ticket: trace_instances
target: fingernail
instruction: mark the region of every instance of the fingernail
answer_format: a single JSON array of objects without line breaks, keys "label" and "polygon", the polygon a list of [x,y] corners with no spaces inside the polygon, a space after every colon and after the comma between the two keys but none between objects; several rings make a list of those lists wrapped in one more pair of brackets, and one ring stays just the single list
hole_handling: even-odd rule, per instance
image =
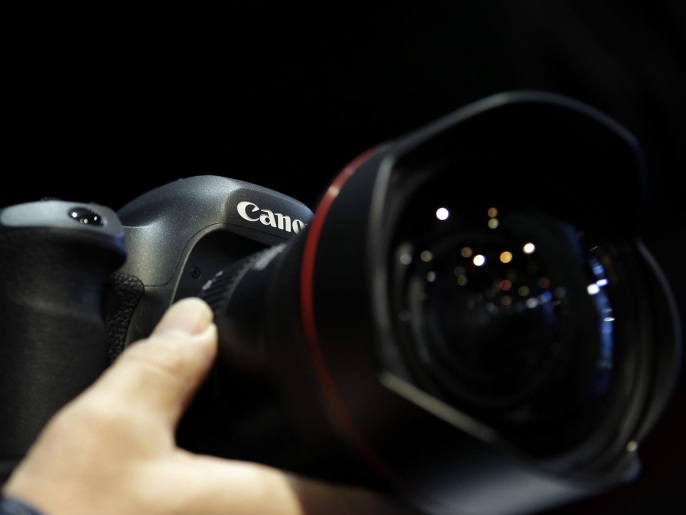
[{"label": "fingernail", "polygon": [[191,335],[202,333],[212,323],[213,317],[213,313],[207,303],[198,298],[186,298],[176,302],[170,307],[158,324],[154,332],[156,334],[162,334],[173,331],[180,331]]}]

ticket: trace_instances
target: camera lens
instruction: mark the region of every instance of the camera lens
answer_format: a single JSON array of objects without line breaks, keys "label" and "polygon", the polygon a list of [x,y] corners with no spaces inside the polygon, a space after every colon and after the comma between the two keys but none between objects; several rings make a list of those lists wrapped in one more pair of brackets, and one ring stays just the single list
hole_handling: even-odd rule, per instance
[{"label": "camera lens", "polygon": [[[612,122],[587,109],[556,97],[522,94],[495,98],[467,108],[397,141],[371,149],[342,170],[324,194],[307,229],[288,242],[252,258],[232,276],[216,310],[220,339],[218,379],[240,375],[237,365],[256,364],[255,380],[220,388],[233,415],[243,393],[270,384],[264,403],[251,396],[246,403],[252,419],[270,420],[269,435],[293,431],[288,437],[270,436],[288,456],[266,456],[265,461],[330,480],[378,486],[398,492],[429,513],[529,513],[632,478],[639,469],[634,450],[663,405],[676,374],[677,336],[673,305],[648,254],[637,242],[636,225],[626,198],[606,194],[617,189],[601,172],[611,168],[638,172],[632,139]],[[518,122],[525,118],[535,130],[523,131]],[[511,169],[514,162],[527,167],[523,174]]]},{"label": "camera lens", "polygon": [[394,227],[388,254],[390,315],[410,383],[455,409],[495,428],[507,439],[537,456],[547,456],[568,451],[599,427],[601,419],[614,420],[626,406],[620,383],[631,376],[631,339],[618,328],[631,317],[629,306],[623,311],[616,306],[618,268],[611,256],[613,245],[587,227],[582,229],[554,210],[554,203],[533,205],[525,190],[504,189],[521,200],[517,202],[503,194],[455,195],[450,186],[450,173],[444,171],[407,193],[396,207],[397,218],[388,223]]}]

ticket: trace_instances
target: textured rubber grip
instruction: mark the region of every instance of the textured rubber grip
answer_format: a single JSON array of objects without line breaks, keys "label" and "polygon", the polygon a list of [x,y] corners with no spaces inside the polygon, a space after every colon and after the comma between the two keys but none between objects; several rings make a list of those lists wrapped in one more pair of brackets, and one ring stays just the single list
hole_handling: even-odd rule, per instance
[{"label": "textured rubber grip", "polygon": [[0,236],[0,470],[3,482],[14,466],[24,455],[50,417],[61,407],[94,381],[108,364],[108,339],[102,314],[102,299],[108,277],[124,260],[123,243],[112,234],[82,229],[76,224],[74,229],[65,227],[3,227]]}]

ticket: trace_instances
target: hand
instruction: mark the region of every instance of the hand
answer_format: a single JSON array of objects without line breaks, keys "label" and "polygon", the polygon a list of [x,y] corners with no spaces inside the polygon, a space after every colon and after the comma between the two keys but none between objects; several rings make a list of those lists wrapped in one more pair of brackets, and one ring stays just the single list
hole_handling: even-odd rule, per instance
[{"label": "hand", "polygon": [[105,514],[280,514],[408,514],[413,512],[392,500],[371,491],[334,485],[294,476],[268,466],[193,454],[176,446],[174,435],[177,422],[211,367],[216,352],[217,336],[211,310],[203,301],[194,298],[180,301],[170,308],[150,337],[129,346],[96,383],[55,415],[4,487],[4,494],[21,499],[50,515]]}]

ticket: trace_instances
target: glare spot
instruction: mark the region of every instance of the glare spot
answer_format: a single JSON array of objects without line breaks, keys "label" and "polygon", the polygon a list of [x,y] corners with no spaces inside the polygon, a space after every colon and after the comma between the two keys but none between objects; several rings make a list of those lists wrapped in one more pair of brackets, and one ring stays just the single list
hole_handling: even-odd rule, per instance
[{"label": "glare spot", "polygon": [[504,279],[500,281],[499,286],[502,291],[508,291],[511,289],[512,285],[511,281],[508,280],[508,279]]},{"label": "glare spot", "polygon": [[599,287],[605,286],[608,284],[608,280],[604,278],[603,279],[599,279],[596,283]]},{"label": "glare spot", "polygon": [[507,263],[511,262],[513,256],[511,255],[513,254],[508,251],[505,251],[500,254],[500,261],[503,263]]},{"label": "glare spot", "polygon": [[518,289],[518,294],[523,297],[528,296],[530,292],[530,288],[524,285]]},{"label": "glare spot", "polygon": [[410,265],[412,261],[412,257],[409,253],[405,253],[400,255],[399,259],[401,264],[406,265]]},{"label": "glare spot", "polygon": [[448,209],[442,207],[436,210],[436,218],[440,220],[445,220],[449,217],[450,213],[449,213]]},{"label": "glare spot", "polygon": [[468,280],[467,276],[465,275],[461,275],[457,277],[457,281],[458,285],[463,286],[467,284]]},{"label": "glare spot", "polygon": [[494,229],[498,227],[499,223],[497,219],[495,218],[493,218],[488,221],[488,226],[489,228]]},{"label": "glare spot", "polygon": [[526,243],[523,247],[523,249],[522,249],[524,253],[529,254],[533,253],[535,250],[535,245],[532,243]]},{"label": "glare spot", "polygon": [[636,441],[629,441],[627,445],[627,451],[632,452],[636,452],[638,449],[638,445]]},{"label": "glare spot", "polygon": [[428,271],[426,278],[428,282],[435,282],[436,278],[436,274],[434,271],[430,271],[429,273]]},{"label": "glare spot", "polygon": [[473,260],[472,260],[474,265],[477,266],[482,266],[485,264],[486,260],[485,256],[479,254],[479,255],[474,256]]},{"label": "glare spot", "polygon": [[614,317],[610,316],[606,317],[604,319],[605,322],[612,322],[616,319]]},{"label": "glare spot", "polygon": [[493,207],[489,208],[487,213],[489,217],[490,218],[494,218],[498,215],[498,211],[497,208]]},{"label": "glare spot", "polygon": [[589,294],[590,295],[595,295],[595,294],[599,293],[600,289],[598,285],[594,283],[587,285],[587,291]]},{"label": "glare spot", "polygon": [[527,307],[532,309],[538,306],[539,302],[536,298],[533,297],[526,300],[526,305]]},{"label": "glare spot", "polygon": [[429,251],[422,251],[420,255],[421,260],[425,262],[429,262],[432,260],[433,256],[433,254]]},{"label": "glare spot", "polygon": [[473,249],[469,247],[463,247],[461,251],[462,258],[463,257],[468,258],[472,256],[473,252]]}]

